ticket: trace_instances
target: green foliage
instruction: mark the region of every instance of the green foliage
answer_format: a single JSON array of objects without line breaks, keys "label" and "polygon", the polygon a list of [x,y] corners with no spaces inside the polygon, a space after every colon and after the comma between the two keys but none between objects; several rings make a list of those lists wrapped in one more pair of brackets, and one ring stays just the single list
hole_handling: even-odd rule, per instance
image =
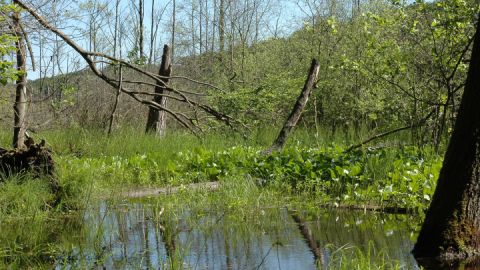
[{"label": "green foliage", "polygon": [[337,3],[320,7],[312,3],[312,15],[305,18],[304,26],[287,37],[272,37],[248,46],[237,45],[232,47],[221,56],[213,52],[184,61],[181,72],[188,74],[198,74],[198,78],[207,78],[226,91],[210,91],[212,103],[220,109],[252,126],[281,124],[291,108],[302,87],[311,59],[316,58],[320,64],[319,80],[303,115],[302,122],[309,126],[314,123],[335,133],[345,128],[370,127],[374,132],[409,125],[422,119],[435,107],[442,112],[431,116],[426,125],[410,135],[418,145],[434,140],[447,134],[448,128],[452,126],[464,82],[470,53],[469,44],[474,32],[474,26],[479,8],[478,2],[470,0],[445,0],[433,2],[419,1],[379,1],[364,2],[356,13],[344,12],[352,8],[345,3]]},{"label": "green foliage", "polygon": [[127,57],[130,63],[138,65],[145,65],[147,61],[148,60],[146,56],[143,56],[139,57],[139,49],[137,45],[135,45],[135,47],[130,51],[128,53]]},{"label": "green foliage", "polygon": [[216,181],[232,177],[241,179],[252,177],[258,185],[278,188],[278,190],[310,196],[314,200],[330,203],[345,203],[350,204],[369,203],[386,206],[396,206],[423,209],[427,206],[431,198],[441,164],[441,158],[427,147],[422,149],[414,147],[388,148],[358,150],[348,153],[343,153],[343,147],[310,139],[300,131],[295,134],[294,143],[283,151],[263,156],[260,151],[265,148],[264,144],[271,141],[271,134],[267,132],[252,133],[252,142],[237,141],[228,143],[224,135],[214,134],[208,136],[202,141],[188,134],[170,134],[161,140],[149,135],[138,136],[133,130],[123,130],[108,138],[99,133],[77,129],[69,129],[60,133],[56,132],[46,133],[47,141],[54,145],[59,178],[64,190],[64,196],[70,200],[72,205],[81,205],[85,199],[107,191],[131,189],[140,186],[168,186],[209,181]]},{"label": "green foliage", "polygon": [[231,115],[235,114],[238,119],[255,125],[265,126],[274,124],[286,118],[290,110],[290,106],[294,103],[302,88],[304,80],[303,78],[297,78],[288,72],[275,74],[267,75],[261,83],[254,89],[247,87],[242,87],[230,92],[225,92],[215,95],[215,101],[221,111]]},{"label": "green foliage", "polygon": [[57,112],[59,112],[65,109],[65,108],[73,106],[75,103],[75,94],[76,96],[78,90],[75,86],[71,85],[62,85],[59,92],[61,96],[59,99],[55,99],[51,101],[52,108]]},{"label": "green foliage", "polygon": [[257,180],[259,185],[272,185],[296,192],[314,194],[318,199],[328,202],[356,204],[363,203],[372,203],[383,206],[404,207],[423,210],[427,207],[433,193],[441,164],[441,159],[434,154],[414,148],[392,149],[374,149],[344,153],[342,148],[333,146],[316,149],[309,148],[297,149],[291,148],[265,156],[258,149],[246,147],[236,147],[220,152],[212,152],[201,148],[185,153],[179,153],[175,163],[170,163],[169,174],[176,177],[185,178],[191,181],[217,180],[232,175],[250,175]]},{"label": "green foliage", "polygon": [[[278,225],[288,224],[278,217],[285,217],[284,207],[317,210],[319,204],[359,204],[368,203],[389,206],[400,206],[424,210],[428,204],[442,160],[427,148],[422,150],[415,147],[367,149],[343,154],[343,147],[334,145],[311,148],[313,142],[306,140],[301,132],[295,134],[294,145],[281,152],[266,156],[261,154],[262,146],[242,146],[239,140],[236,147],[226,142],[228,136],[212,135],[201,141],[191,135],[171,134],[161,140],[152,136],[138,134],[130,130],[124,130],[111,137],[102,136],[100,132],[72,129],[41,134],[54,146],[57,171],[63,191],[62,207],[51,209],[46,202],[52,197],[43,181],[25,179],[16,181],[10,180],[0,186],[0,228],[3,233],[0,239],[0,267],[23,268],[53,264],[68,265],[72,261],[82,269],[91,264],[90,257],[82,257],[77,246],[84,247],[82,241],[91,241],[97,261],[105,260],[111,253],[103,250],[102,237],[112,234],[101,225],[111,225],[103,212],[94,218],[80,210],[96,204],[98,197],[108,199],[106,204],[113,205],[99,211],[117,210],[120,202],[126,202],[116,193],[140,187],[181,186],[189,183],[220,180],[220,189],[215,192],[207,190],[190,190],[184,186],[174,195],[157,197],[143,201],[154,208],[147,220],[162,221],[158,225],[178,231],[185,224],[208,234],[217,231],[218,219],[207,218],[218,212],[227,228],[240,234],[239,239],[255,230],[261,232],[278,230]],[[359,265],[356,269],[374,269],[395,266],[383,253],[368,250],[362,249],[331,249],[331,264],[346,269]],[[399,225],[407,223],[410,230],[414,231],[416,222],[410,222],[408,215],[381,222],[382,229],[395,231]],[[188,254],[189,245],[181,246],[171,263],[178,266]],[[368,227],[379,219],[361,224],[350,212],[344,226]],[[263,132],[251,144],[269,136],[268,130]],[[87,225],[89,218],[98,219],[99,224]],[[278,242],[282,243],[284,236],[280,234]],[[64,209],[80,209],[72,212]],[[9,138],[0,137],[7,143]],[[345,258],[352,258],[351,264]]]},{"label": "green foliage", "polygon": [[[16,79],[18,74],[14,67],[13,62],[8,60],[8,55],[15,51],[15,42],[17,39],[14,35],[7,33],[1,33],[0,36],[0,84],[5,85],[10,82]],[[16,8],[11,4],[6,4],[5,1],[0,1],[0,24],[4,24],[9,19],[7,14],[9,14]]]}]

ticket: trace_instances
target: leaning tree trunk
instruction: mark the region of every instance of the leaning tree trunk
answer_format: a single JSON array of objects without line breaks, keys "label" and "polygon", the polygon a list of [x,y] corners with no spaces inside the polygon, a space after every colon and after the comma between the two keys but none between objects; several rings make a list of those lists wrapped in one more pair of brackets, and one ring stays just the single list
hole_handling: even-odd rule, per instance
[{"label": "leaning tree trunk", "polygon": [[[162,60],[161,65],[159,71],[159,75],[163,77],[162,79],[157,81],[155,89],[155,95],[153,101],[158,104],[163,108],[166,108],[167,104],[167,99],[164,95],[166,91],[166,86],[169,80],[168,78],[171,74],[171,51],[168,45],[164,45]],[[154,108],[150,107],[147,121],[146,132],[154,132],[158,136],[162,136],[165,134],[166,126],[166,112],[162,110],[158,110]]]},{"label": "leaning tree trunk", "polygon": [[16,49],[16,54],[18,77],[16,81],[16,94],[14,106],[14,125],[13,148],[25,148],[24,140],[25,142],[26,122],[27,97],[26,90],[27,79],[26,68],[26,51],[24,42],[23,35],[20,24],[20,15],[18,11],[13,13],[13,21],[12,26],[15,33],[17,39],[15,43]]},{"label": "leaning tree trunk", "polygon": [[264,154],[270,154],[275,151],[281,150],[285,144],[287,139],[289,135],[293,130],[297,124],[304,109],[308,101],[311,92],[315,85],[320,67],[316,59],[313,59],[311,65],[308,76],[305,83],[301,93],[298,98],[290,114],[280,132],[278,136],[272,145],[268,150],[264,151]]},{"label": "leaning tree trunk", "polygon": [[475,37],[469,70],[463,95],[454,129],[445,157],[438,181],[437,187],[423,225],[413,251],[414,256],[421,262],[433,258],[442,261],[457,261],[470,257],[480,255],[480,106],[480,24],[477,24],[477,30]]}]

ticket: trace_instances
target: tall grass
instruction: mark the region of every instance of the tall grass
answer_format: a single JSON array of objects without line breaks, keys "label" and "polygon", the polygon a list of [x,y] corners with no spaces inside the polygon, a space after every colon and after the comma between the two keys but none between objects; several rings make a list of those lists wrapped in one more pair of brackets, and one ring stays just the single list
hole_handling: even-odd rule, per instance
[{"label": "tall grass", "polygon": [[6,178],[3,183],[0,183],[0,220],[4,220],[8,217],[13,218],[31,218],[49,208],[49,204],[54,199],[54,195],[50,193],[50,188],[47,180],[37,179],[33,179],[27,174],[17,175]]},{"label": "tall grass", "polygon": [[344,270],[383,270],[387,269],[392,270],[401,269],[401,265],[400,262],[392,260],[384,252],[376,250],[374,244],[370,242],[366,251],[363,250],[358,247],[347,245],[337,248],[331,247],[332,251],[327,269]]}]

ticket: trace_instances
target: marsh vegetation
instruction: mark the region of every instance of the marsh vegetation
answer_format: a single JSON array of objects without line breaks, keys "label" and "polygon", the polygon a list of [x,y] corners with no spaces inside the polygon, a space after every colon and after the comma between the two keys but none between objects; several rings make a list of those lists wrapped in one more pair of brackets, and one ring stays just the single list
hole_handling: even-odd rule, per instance
[{"label": "marsh vegetation", "polygon": [[[51,207],[47,204],[52,196],[47,182],[21,175],[2,184],[0,205],[2,238],[0,248],[3,266],[17,268],[31,267],[64,269],[96,267],[138,269],[154,268],[265,269],[293,267],[331,269],[403,269],[417,266],[410,253],[421,219],[435,187],[435,180],[441,165],[441,158],[431,150],[406,147],[399,149],[367,149],[346,153],[342,151],[342,138],[320,140],[299,129],[283,151],[266,156],[261,153],[274,137],[272,132],[258,131],[255,141],[231,138],[236,134],[212,134],[199,139],[188,133],[169,134],[161,140],[151,135],[138,135],[135,130],[125,129],[110,137],[98,136],[102,133],[78,129],[41,133],[55,148],[54,155],[63,198],[59,206]],[[124,196],[128,191],[161,187],[180,187],[175,194],[133,199]],[[214,191],[206,189],[190,190],[189,184],[216,181],[221,185]],[[382,208],[401,211],[401,215],[381,212]],[[378,207],[379,212],[371,211],[372,206]]]}]

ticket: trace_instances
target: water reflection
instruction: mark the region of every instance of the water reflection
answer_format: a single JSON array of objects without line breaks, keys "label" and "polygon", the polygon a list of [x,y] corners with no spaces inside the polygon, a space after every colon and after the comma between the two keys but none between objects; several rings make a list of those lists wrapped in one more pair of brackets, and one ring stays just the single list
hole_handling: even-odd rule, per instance
[{"label": "water reflection", "polygon": [[[203,210],[181,210],[170,213],[154,201],[119,203],[104,202],[82,214],[56,220],[36,222],[32,220],[13,222],[0,221],[0,268],[5,265],[20,269],[38,266],[60,269],[254,269],[332,269],[338,249],[355,246],[369,254],[373,249],[386,253],[389,261],[397,261],[403,269],[419,269],[414,259],[410,254],[413,245],[412,238],[418,222],[406,215],[387,215],[350,211],[318,209],[314,211],[298,211],[274,208],[261,210],[253,217],[232,213]],[[427,266],[426,269],[478,269],[478,261],[459,266]],[[374,255],[369,260],[377,260]]]},{"label": "water reflection", "polygon": [[418,269],[410,251],[412,247],[410,221],[407,216],[390,216],[368,213],[346,211],[320,210],[315,213],[292,211],[285,209],[267,209],[252,222],[242,222],[223,213],[207,212],[199,216],[186,211],[175,216],[167,216],[158,207],[143,203],[134,203],[114,206],[104,202],[97,210],[88,212],[85,216],[85,226],[89,229],[83,235],[85,241],[74,248],[69,256],[76,259],[57,263],[56,269],[94,267],[112,269],[176,269],[181,268],[202,269],[326,269],[331,263],[332,252],[345,245],[357,246],[365,250],[372,246],[388,254],[388,259],[398,261],[403,269]]}]

